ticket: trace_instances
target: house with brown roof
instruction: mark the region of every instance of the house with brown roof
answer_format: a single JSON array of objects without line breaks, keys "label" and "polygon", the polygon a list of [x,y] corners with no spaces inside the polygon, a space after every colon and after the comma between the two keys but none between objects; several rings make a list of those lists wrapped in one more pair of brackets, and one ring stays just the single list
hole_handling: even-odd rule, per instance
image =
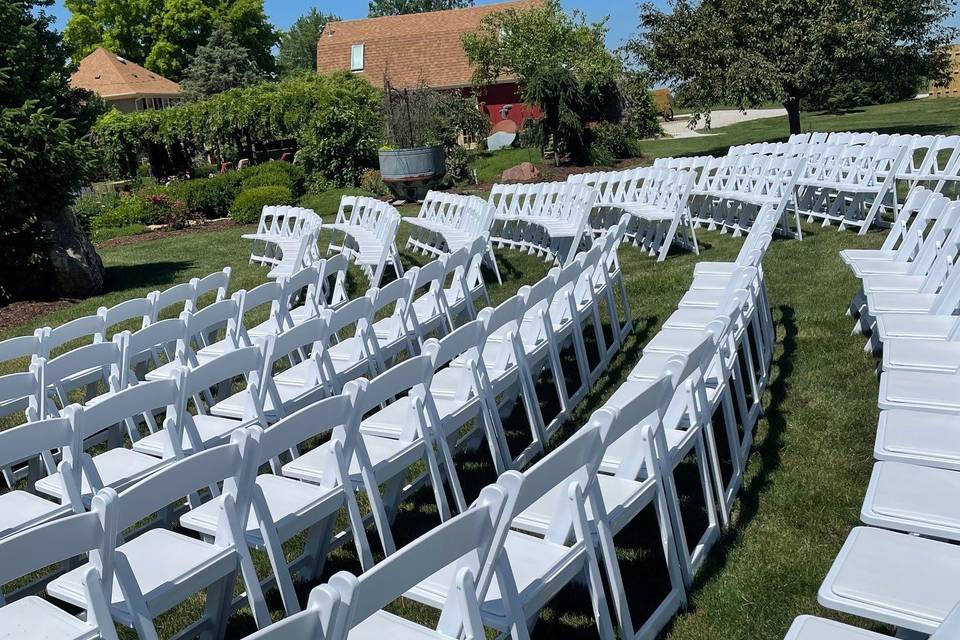
[{"label": "house with brown roof", "polygon": [[71,76],[70,83],[72,87],[86,89],[98,94],[110,105],[124,112],[141,111],[151,109],[163,109],[182,102],[182,94],[178,84],[131,61],[125,59],[101,47],[100,46],[80,62],[78,68]]},{"label": "house with brown roof", "polygon": [[[431,88],[472,91],[472,69],[462,45],[462,36],[479,28],[482,19],[491,13],[510,8],[523,8],[539,4],[540,0],[516,0],[508,2],[441,11],[332,22],[327,24],[317,47],[317,72],[349,71],[366,76],[374,86],[383,86],[386,79],[394,89],[414,88],[425,84]],[[522,104],[516,79],[502,78],[483,89],[477,97],[493,124],[509,119],[520,125],[525,118],[538,115],[538,110]]]}]

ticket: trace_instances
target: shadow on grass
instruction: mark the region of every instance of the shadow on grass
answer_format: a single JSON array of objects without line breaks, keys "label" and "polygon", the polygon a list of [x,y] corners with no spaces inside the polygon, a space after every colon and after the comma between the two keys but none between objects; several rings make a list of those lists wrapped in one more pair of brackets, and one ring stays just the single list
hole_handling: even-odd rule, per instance
[{"label": "shadow on grass", "polygon": [[143,287],[168,287],[171,283],[184,279],[178,275],[195,265],[190,261],[162,261],[130,265],[111,266],[106,268],[103,293],[109,293]]},{"label": "shadow on grass", "polygon": [[796,338],[798,332],[794,309],[788,306],[780,306],[780,317],[779,321],[781,352],[771,366],[778,372],[767,387],[768,400],[763,416],[767,425],[766,434],[762,441],[754,441],[748,469],[749,473],[739,494],[732,526],[725,531],[697,577],[695,587],[708,581],[723,569],[729,552],[739,540],[744,527],[756,514],[760,504],[761,497],[769,486],[771,474],[780,466],[783,433],[787,427],[786,415],[781,410],[788,393],[789,380],[794,368],[793,362],[797,347]]}]

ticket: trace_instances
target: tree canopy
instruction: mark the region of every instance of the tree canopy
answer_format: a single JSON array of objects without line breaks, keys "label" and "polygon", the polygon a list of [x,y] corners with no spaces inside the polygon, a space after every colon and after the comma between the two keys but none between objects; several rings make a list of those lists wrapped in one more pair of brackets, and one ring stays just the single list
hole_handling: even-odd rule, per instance
[{"label": "tree canopy", "polygon": [[122,57],[144,64],[148,68],[174,80],[179,80],[190,58],[212,35],[218,23],[226,26],[262,72],[271,73],[275,71],[275,60],[270,49],[277,43],[277,34],[267,19],[262,0],[65,0],[65,4],[72,14],[64,33],[64,42],[74,60],[79,60],[100,45]]},{"label": "tree canopy", "polygon": [[27,0],[0,3],[0,156],[0,247],[0,302],[24,294],[53,293],[51,286],[39,287],[47,271],[43,222],[61,214],[70,203],[93,165],[94,153],[84,138],[104,106],[90,92],[73,90],[68,85],[67,54],[52,26],[53,19],[47,10],[54,0]]},{"label": "tree canopy", "polygon": [[302,72],[311,72],[316,71],[317,56],[317,46],[321,35],[328,22],[340,20],[338,16],[318,11],[312,7],[309,12],[299,17],[291,26],[289,30],[281,34],[280,39],[278,61],[281,75],[288,76]]},{"label": "tree canopy", "polygon": [[945,18],[952,13],[953,0],[847,0],[840,2],[825,0],[699,0],[672,0],[667,12],[650,2],[641,5],[640,32],[626,47],[657,79],[672,84],[680,101],[703,110],[714,104],[732,104],[742,109],[773,101],[782,103],[788,112],[791,133],[800,132],[800,110],[805,101],[815,101],[850,87],[852,83],[876,79],[905,78],[916,87],[922,77],[941,77],[946,63],[944,47],[953,37],[955,31],[945,25]]},{"label": "tree canopy", "polygon": [[579,161],[585,159],[589,144],[588,122],[618,121],[621,104],[618,82],[625,72],[621,60],[606,49],[607,20],[590,24],[581,12],[564,13],[559,0],[546,0],[541,4],[526,8],[510,8],[484,16],[478,31],[464,35],[463,46],[474,69],[474,83],[481,86],[489,84],[503,75],[517,77],[523,102],[537,105],[543,110],[543,118],[538,122],[543,130],[542,142],[546,145],[551,137]]},{"label": "tree canopy", "polygon": [[445,10],[474,6],[474,0],[370,0],[368,8],[368,17],[377,17]]},{"label": "tree canopy", "polygon": [[230,31],[221,24],[215,30],[208,43],[199,48],[186,67],[181,85],[184,95],[189,100],[199,100],[235,88],[250,86],[264,80],[263,75],[249,56],[249,52],[239,44]]}]

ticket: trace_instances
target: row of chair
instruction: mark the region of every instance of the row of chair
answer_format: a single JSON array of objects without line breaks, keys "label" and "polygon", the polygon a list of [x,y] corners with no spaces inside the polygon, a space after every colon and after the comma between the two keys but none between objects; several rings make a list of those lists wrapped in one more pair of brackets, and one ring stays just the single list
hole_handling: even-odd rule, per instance
[{"label": "row of chair", "polygon": [[[62,487],[61,498],[68,511],[80,511],[75,502],[64,499],[69,487],[78,487],[79,504],[96,509],[98,490],[121,489],[121,499],[129,492],[144,494],[151,483],[169,483],[171,468],[206,467],[194,461],[226,446],[223,440],[236,440],[248,425],[271,425],[266,433],[303,434],[302,440],[286,443],[262,459],[263,464],[292,449],[304,440],[323,437],[322,420],[332,420],[338,425],[357,424],[357,430],[337,431],[329,444],[291,460],[286,471],[304,481],[324,485],[334,479],[323,471],[331,453],[342,454],[337,438],[351,434],[342,463],[341,487],[348,481],[370,493],[374,516],[384,549],[393,551],[387,513],[402,493],[406,470],[426,457],[429,478],[434,487],[442,517],[450,513],[437,489],[449,484],[459,510],[465,508],[445,438],[455,438],[464,422],[486,412],[488,425],[473,429],[486,433],[496,468],[504,470],[523,462],[496,457],[510,454],[503,441],[502,428],[491,437],[490,421],[499,421],[496,405],[510,387],[523,387],[535,394],[534,386],[520,379],[527,357],[523,345],[530,344],[544,354],[545,335],[556,341],[582,342],[580,318],[595,318],[597,306],[612,301],[612,284],[620,276],[614,250],[622,235],[613,234],[565,270],[555,270],[540,283],[450,332],[442,341],[429,342],[407,359],[370,380],[326,385],[318,379],[313,385],[338,402],[351,397],[352,412],[349,421],[328,404],[306,406],[298,417],[296,405],[271,417],[266,396],[258,396],[257,386],[280,387],[279,377],[296,369],[299,364],[273,375],[268,365],[259,363],[269,359],[268,352],[285,351],[293,362],[297,339],[278,346],[290,333],[318,336],[319,322],[335,323],[333,318],[353,305],[368,306],[373,292],[253,345],[229,349],[202,364],[174,368],[159,380],[140,380],[119,391],[113,390],[88,400],[84,406],[73,405],[57,410],[60,417],[43,420],[42,434],[34,422],[2,433],[17,457],[46,437],[41,450],[62,449],[58,476],[40,479]],[[152,617],[176,601],[172,593],[184,588],[184,573],[195,572],[196,553],[180,562],[163,564],[141,558],[145,564],[133,566],[122,593],[141,591],[142,600],[132,598],[110,608],[116,620],[135,626],[143,637],[151,637]],[[265,542],[262,525],[246,535],[250,546],[267,546],[284,602],[292,612],[298,609],[287,565],[276,552],[293,525],[290,514],[285,518],[271,506],[263,506],[266,521],[277,514],[275,535]],[[130,428],[131,450],[118,445],[91,456],[83,451],[91,437],[116,425],[140,420],[141,415],[146,423],[161,424],[155,430],[137,424]],[[153,466],[122,477],[101,474],[97,462],[119,456],[120,464],[110,465],[111,471],[137,458],[150,457]],[[68,573],[53,580],[47,591],[79,606],[86,606],[71,586],[77,575],[88,575],[88,569],[80,573]],[[215,514],[213,531],[202,528],[210,522],[202,517],[180,519],[181,525],[213,536],[214,547],[236,544],[243,532],[234,527],[231,543],[221,539]],[[223,410],[239,395],[247,409],[234,413],[230,427],[222,430],[219,438],[205,440],[203,430],[217,420],[224,425],[227,411],[213,411],[219,404]],[[336,347],[349,342],[349,338],[334,345],[304,344],[311,362],[333,359]],[[243,568],[248,597],[258,622],[263,624],[261,595],[251,584],[251,575]],[[290,487],[279,486],[270,494],[271,480],[265,480],[264,494],[277,495],[281,509],[291,501]],[[190,506],[202,509],[195,490],[205,486],[212,495],[218,493],[217,482],[207,480],[190,489]],[[361,559],[370,559],[369,551],[357,537],[363,530],[363,522],[351,521]],[[215,389],[228,397],[208,406],[203,395]],[[216,615],[205,616],[204,624],[222,624],[222,602]],[[124,333],[117,341],[120,352],[136,351],[122,346],[133,337]],[[234,385],[222,382],[245,379],[246,389],[234,394]],[[45,363],[39,360],[30,375],[41,378]],[[324,505],[335,512],[346,503],[325,500]],[[386,483],[388,500],[380,500],[379,485]],[[532,437],[541,447],[547,436],[543,431]],[[243,564],[244,553],[234,549],[236,562]],[[599,374],[588,372],[584,384],[588,385]],[[369,414],[394,398],[400,398],[377,413]],[[539,404],[535,398],[531,408],[539,419]],[[196,414],[185,411],[192,397]],[[190,578],[189,585],[196,588],[202,578]],[[63,514],[63,507],[40,521]],[[70,438],[53,441],[53,432]],[[447,453],[435,458],[434,446]],[[412,423],[402,415],[421,416]],[[618,321],[614,336],[623,335]],[[309,529],[316,521],[288,535]],[[34,382],[35,388],[45,389],[43,382]],[[477,258],[482,257],[483,245],[477,249]],[[156,591],[145,587],[161,583]],[[131,604],[140,612],[131,616]],[[163,444],[155,447],[158,433]],[[149,532],[128,542],[132,545]],[[304,429],[318,429],[306,436]],[[34,460],[43,452],[34,450]],[[114,383],[124,376],[113,375]],[[126,552],[123,544],[116,553]],[[356,399],[366,397],[366,405]],[[495,391],[498,380],[503,388]]]},{"label": "row of chair", "polygon": [[[756,268],[778,219],[767,212],[763,228],[754,232],[735,263],[705,264],[677,312],[654,340],[620,389],[574,435],[527,470],[503,473],[465,512],[425,534],[359,577],[341,571],[311,593],[308,609],[254,634],[249,640],[344,638],[352,634],[483,638],[488,627],[515,638],[529,638],[529,622],[560,589],[579,575],[588,588],[590,606],[601,638],[640,638],[654,638],[686,601],[686,591],[718,532],[717,507],[728,503],[716,453],[712,418],[726,403],[744,372],[751,376],[766,367],[773,332],[761,272]],[[643,623],[635,624],[613,538],[647,508],[653,508],[670,588]],[[710,526],[693,551],[689,550],[674,477],[678,464],[695,450],[707,512],[713,515]],[[430,629],[382,609],[402,596],[439,611],[439,622]],[[735,419],[725,420],[736,474],[742,472],[752,427],[749,408],[741,413],[743,434],[738,434]],[[760,344],[763,351],[750,351],[751,343]]]},{"label": "row of chair", "polygon": [[599,195],[591,220],[591,227],[595,234],[611,225],[611,215],[617,219],[625,213],[629,214],[632,223],[627,235],[632,238],[635,245],[640,246],[659,261],[663,261],[674,243],[699,255],[699,249],[690,215],[689,200],[695,174],[688,169],[665,168],[656,166],[620,171],[570,175],[567,181],[597,188]]},{"label": "row of chair", "polygon": [[[956,487],[960,485],[960,448],[957,443],[960,407],[956,400],[955,374],[960,368],[960,352],[953,348],[952,330],[936,332],[936,324],[953,328],[957,303],[955,265],[958,249],[960,204],[922,187],[914,187],[880,250],[844,250],[841,255],[863,284],[850,309],[863,322],[857,327],[871,332],[877,339],[870,345],[882,353],[878,406],[881,410],[874,448],[874,465],[859,517],[865,526],[852,529],[818,590],[818,601],[827,608],[896,627],[898,637],[954,638],[960,636],[960,592],[955,581],[960,554],[960,528],[953,505]],[[890,637],[813,616],[800,616],[792,626],[787,639],[881,640]]]},{"label": "row of chair", "polygon": [[[466,196],[435,191],[429,191],[423,201],[418,216],[402,218],[414,228],[408,237],[406,247],[426,255],[441,255],[472,244],[477,238],[488,235],[493,222],[494,210],[484,199],[476,196]],[[492,246],[489,242],[486,259],[493,270],[498,283],[502,283]]]},{"label": "row of chair", "polygon": [[[327,254],[343,252],[360,267],[368,279],[370,286],[379,286],[386,266],[391,265],[397,277],[403,277],[403,269],[396,243],[396,238],[401,218],[399,212],[390,204],[374,198],[366,197],[344,196],[341,200],[334,222],[322,225],[332,233]],[[342,237],[338,240],[339,233]]]},{"label": "row of chair", "polygon": [[317,242],[322,222],[321,218],[312,210],[300,207],[284,206],[263,206],[256,232],[242,235],[244,239],[253,241],[250,259],[250,263],[271,266],[268,278],[286,277],[318,259]]}]

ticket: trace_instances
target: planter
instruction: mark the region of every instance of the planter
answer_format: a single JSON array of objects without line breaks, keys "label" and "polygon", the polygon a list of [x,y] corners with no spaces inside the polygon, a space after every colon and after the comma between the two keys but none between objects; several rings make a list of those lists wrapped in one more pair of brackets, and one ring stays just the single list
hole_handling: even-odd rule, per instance
[{"label": "planter", "polygon": [[380,150],[379,155],[381,178],[396,197],[408,200],[419,200],[425,195],[427,190],[438,182],[446,173],[444,149],[440,146],[432,146],[395,150]]}]

